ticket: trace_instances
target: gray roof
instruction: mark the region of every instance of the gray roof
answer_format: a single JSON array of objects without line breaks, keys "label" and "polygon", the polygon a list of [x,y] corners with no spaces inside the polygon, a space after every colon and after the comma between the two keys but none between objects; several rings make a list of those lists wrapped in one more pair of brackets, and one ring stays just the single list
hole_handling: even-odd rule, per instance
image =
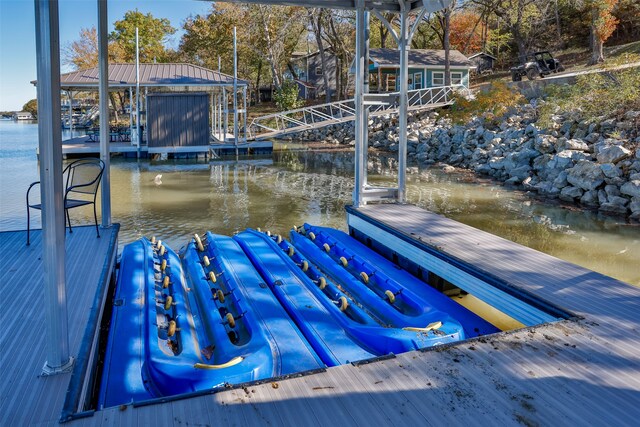
[{"label": "gray roof", "polygon": [[[409,51],[409,66],[444,66],[445,59],[444,50],[411,49]],[[370,49],[370,60],[378,66],[394,67],[398,67],[400,58],[399,50],[386,48],[377,48],[375,49]],[[456,67],[470,67],[471,63],[466,56],[456,50],[450,50],[450,65]]]},{"label": "gray roof", "polygon": [[[215,86],[233,86],[233,77],[223,73],[191,64],[179,63],[155,63],[153,64],[140,64],[140,86],[147,87],[190,86],[208,87]],[[98,88],[99,78],[98,66],[90,69],[75,71],[61,75],[61,88],[65,89],[74,88]],[[136,64],[109,64],[109,87],[125,87],[136,86]],[[248,85],[247,81],[238,79],[238,85]],[[36,80],[31,83],[36,84]]]}]

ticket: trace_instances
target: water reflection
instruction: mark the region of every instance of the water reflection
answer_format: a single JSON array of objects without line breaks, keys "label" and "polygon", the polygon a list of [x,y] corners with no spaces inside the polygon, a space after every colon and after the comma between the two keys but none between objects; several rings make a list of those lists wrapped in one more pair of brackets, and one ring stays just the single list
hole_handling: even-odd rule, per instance
[{"label": "water reflection", "polygon": [[[156,235],[177,249],[189,239],[192,233],[208,230],[223,234],[232,234],[248,227],[259,227],[286,235],[292,225],[305,222],[346,229],[344,205],[350,203],[353,186],[353,153],[340,151],[284,151],[276,152],[269,159],[206,162],[180,161],[158,162],[112,159],[111,177],[113,221],[121,223],[120,245],[125,244],[143,235]],[[478,182],[471,175],[464,173],[445,174],[438,170],[412,167],[408,176],[407,195],[410,202],[478,228],[640,286],[640,227],[581,211],[537,201],[520,192],[509,190],[489,182]],[[17,140],[7,147],[4,133],[0,154],[0,230],[26,229],[24,195],[29,183],[38,178],[34,142]],[[396,175],[396,156],[370,154],[369,182],[393,185]],[[70,212],[74,223],[92,223],[92,209],[77,208]],[[160,182],[155,179],[162,174]]]}]

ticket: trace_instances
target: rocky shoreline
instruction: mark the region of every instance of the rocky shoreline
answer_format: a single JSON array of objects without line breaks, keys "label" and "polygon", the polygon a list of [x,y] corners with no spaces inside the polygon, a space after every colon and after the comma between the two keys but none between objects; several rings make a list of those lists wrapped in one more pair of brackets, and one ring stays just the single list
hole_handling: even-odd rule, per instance
[{"label": "rocky shoreline", "polygon": [[[488,176],[505,184],[526,190],[548,198],[559,199],[607,214],[627,217],[631,220],[640,222],[640,111],[628,111],[620,119],[604,118],[592,121],[584,120],[578,111],[559,113],[551,117],[552,125],[542,130],[537,123],[537,99],[509,112],[499,119],[479,117],[464,125],[452,125],[450,120],[433,111],[410,114],[408,129],[408,158],[423,166],[442,164],[445,171],[461,168],[470,170],[481,176]],[[397,116],[386,115],[369,119],[369,145],[374,148],[392,152],[398,152]],[[309,141],[321,141],[332,144],[354,145],[354,123],[350,122],[302,132],[286,139]]]}]

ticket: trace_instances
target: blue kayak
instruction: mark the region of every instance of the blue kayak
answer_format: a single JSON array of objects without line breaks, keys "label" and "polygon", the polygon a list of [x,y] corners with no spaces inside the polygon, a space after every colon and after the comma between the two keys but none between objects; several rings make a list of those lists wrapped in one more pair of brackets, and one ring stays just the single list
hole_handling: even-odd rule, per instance
[{"label": "blue kayak", "polygon": [[159,246],[143,239],[126,246],[123,251],[110,337],[108,343],[100,400],[103,407],[173,395],[320,368],[324,365],[260,277],[235,241],[229,237],[208,235],[205,243],[190,242],[183,256],[184,269],[177,255],[164,245]]},{"label": "blue kayak", "polygon": [[498,332],[500,330],[477,315],[431,287],[406,271],[343,232],[335,229],[306,224],[298,230],[291,230],[291,240],[295,247],[314,264],[318,265],[329,275],[380,319],[389,325],[417,330],[439,323],[449,328],[433,328],[428,334],[451,333],[457,326],[461,339]]},{"label": "blue kayak", "polygon": [[[290,315],[294,319],[313,347],[327,365],[332,366],[392,353],[400,353],[432,345],[426,335],[400,329],[381,326],[373,317],[348,295],[343,292],[331,281],[323,277],[316,268],[298,255],[293,247],[278,236],[271,236],[252,230],[248,230],[235,236],[258,270],[263,276]],[[454,331],[453,335],[443,334],[437,338],[441,343],[459,340],[459,336]]]}]

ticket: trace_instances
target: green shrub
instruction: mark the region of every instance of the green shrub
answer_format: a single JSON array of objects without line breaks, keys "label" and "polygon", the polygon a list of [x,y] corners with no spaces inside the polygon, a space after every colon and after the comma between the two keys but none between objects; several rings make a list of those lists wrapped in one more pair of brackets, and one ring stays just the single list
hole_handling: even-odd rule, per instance
[{"label": "green shrub", "polygon": [[299,108],[305,103],[298,98],[299,92],[298,86],[295,82],[290,80],[286,80],[274,95],[274,100],[279,109],[283,111]]}]

